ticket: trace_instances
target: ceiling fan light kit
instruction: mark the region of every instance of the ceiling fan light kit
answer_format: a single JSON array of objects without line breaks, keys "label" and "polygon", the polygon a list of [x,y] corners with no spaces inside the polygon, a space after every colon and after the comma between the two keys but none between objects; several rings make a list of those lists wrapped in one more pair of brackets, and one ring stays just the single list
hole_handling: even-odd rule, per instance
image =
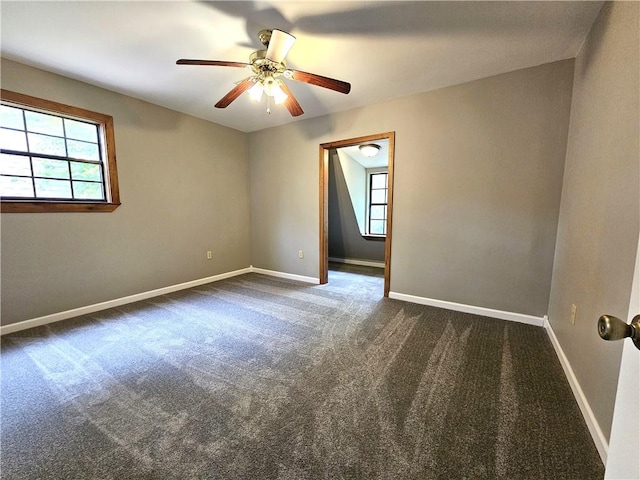
[{"label": "ceiling fan light kit", "polygon": [[267,105],[267,114],[271,113],[270,105],[272,98],[276,105],[281,104],[287,100],[288,96],[281,87],[284,84],[279,80],[274,79],[272,76],[268,76],[261,80],[252,79],[255,83],[249,90],[250,95],[256,102],[261,102],[264,93],[266,97]]},{"label": "ceiling fan light kit", "polygon": [[278,30],[261,30],[258,36],[265,49],[253,52],[250,56],[249,63],[208,60],[199,60],[181,59],[175,62],[179,65],[229,66],[250,69],[253,75],[241,81],[216,104],[216,108],[225,108],[244,92],[248,90],[251,98],[259,102],[266,96],[267,106],[267,113],[271,114],[271,100],[277,105],[283,103],[291,115],[295,117],[304,113],[301,107],[285,83],[277,77],[283,76],[288,79],[322,87],[345,94],[349,93],[351,87],[349,83],[319,75],[288,69],[285,62],[285,58],[295,42],[295,37],[285,32]]}]

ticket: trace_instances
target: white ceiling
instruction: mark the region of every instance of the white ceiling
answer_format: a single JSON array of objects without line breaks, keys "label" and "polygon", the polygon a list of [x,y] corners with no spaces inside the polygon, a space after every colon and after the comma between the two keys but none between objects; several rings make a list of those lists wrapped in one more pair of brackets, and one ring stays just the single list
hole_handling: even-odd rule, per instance
[{"label": "white ceiling", "polygon": [[[77,79],[247,132],[349,109],[575,56],[601,7],[603,2],[543,1],[474,2],[322,1],[301,2],[199,1],[158,2],[154,1],[16,2],[3,0],[1,4],[1,56]],[[179,66],[174,63],[179,57],[247,62],[250,54],[261,46],[256,35],[262,28],[280,28],[298,37],[287,58],[288,67],[350,82],[353,90],[347,95],[295,81],[286,81],[306,113],[294,120],[281,105],[269,115],[245,93],[223,111],[212,106],[240,80],[250,75],[244,69],[206,66]]]}]

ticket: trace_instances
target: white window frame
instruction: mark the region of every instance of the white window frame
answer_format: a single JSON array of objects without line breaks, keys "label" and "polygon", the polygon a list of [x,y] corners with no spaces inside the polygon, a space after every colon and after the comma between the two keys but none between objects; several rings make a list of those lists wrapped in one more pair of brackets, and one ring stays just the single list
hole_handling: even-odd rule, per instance
[{"label": "white window frame", "polygon": [[[388,167],[380,167],[376,168],[366,169],[366,182],[365,223],[365,235],[368,236],[378,237],[382,238],[386,237],[386,233],[382,234],[370,233],[370,208],[371,186],[371,174],[387,173],[387,210],[388,208],[388,195],[389,187],[388,182],[389,176]],[[385,228],[386,230],[386,223]]]}]

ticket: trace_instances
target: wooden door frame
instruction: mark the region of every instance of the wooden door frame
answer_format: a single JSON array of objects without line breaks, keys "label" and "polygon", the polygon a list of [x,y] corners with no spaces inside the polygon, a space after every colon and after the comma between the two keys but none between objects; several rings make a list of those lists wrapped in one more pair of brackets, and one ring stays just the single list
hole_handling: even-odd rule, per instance
[{"label": "wooden door frame", "polygon": [[319,265],[319,284],[328,284],[328,189],[329,167],[329,151],[333,149],[357,145],[382,140],[388,140],[388,193],[384,269],[384,297],[388,297],[390,288],[390,274],[392,227],[394,163],[395,147],[395,132],[387,132],[360,137],[325,143],[319,145]]}]

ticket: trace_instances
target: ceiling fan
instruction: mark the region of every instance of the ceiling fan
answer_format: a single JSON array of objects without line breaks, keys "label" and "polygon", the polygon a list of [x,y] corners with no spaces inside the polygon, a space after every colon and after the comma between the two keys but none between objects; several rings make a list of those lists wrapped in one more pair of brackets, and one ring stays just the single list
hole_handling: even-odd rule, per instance
[{"label": "ceiling fan", "polygon": [[251,97],[260,102],[264,93],[266,97],[267,105],[267,113],[271,114],[271,100],[276,104],[283,103],[293,117],[298,116],[304,113],[301,107],[290,90],[280,77],[319,86],[345,94],[350,93],[351,85],[346,82],[310,73],[290,69],[286,67],[285,58],[295,41],[295,37],[283,31],[274,29],[259,31],[259,38],[265,49],[253,52],[250,56],[249,63],[226,61],[186,59],[177,60],[177,65],[190,65],[223,66],[243,68],[248,68],[252,71],[253,75],[241,81],[214,105],[218,108],[225,108],[248,89]]}]

